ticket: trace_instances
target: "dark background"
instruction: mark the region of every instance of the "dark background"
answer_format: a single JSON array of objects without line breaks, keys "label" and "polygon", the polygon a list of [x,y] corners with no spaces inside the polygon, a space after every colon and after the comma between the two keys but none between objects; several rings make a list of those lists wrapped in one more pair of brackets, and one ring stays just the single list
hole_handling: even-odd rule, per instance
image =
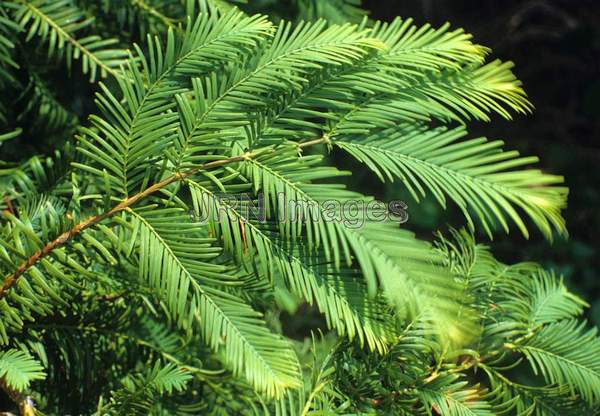
[{"label": "dark background", "polygon": [[[504,261],[513,262],[529,260],[539,262],[563,275],[569,286],[591,304],[590,319],[600,326],[600,238],[597,234],[600,226],[600,0],[426,0],[398,1],[364,0],[363,5],[374,19],[390,20],[395,16],[412,17],[418,25],[428,23],[438,26],[447,21],[454,27],[461,27],[474,35],[474,40],[493,49],[491,57],[516,62],[515,70],[536,109],[532,115],[515,117],[514,121],[505,121],[496,116],[491,123],[470,124],[471,135],[505,139],[506,147],[520,149],[523,154],[540,156],[542,168],[552,173],[564,175],[570,191],[569,204],[565,214],[570,235],[568,239],[558,239],[551,243],[545,240],[540,233],[533,233],[527,241],[515,230],[508,236],[497,235],[493,243],[494,252]],[[446,223],[461,225],[465,222],[453,212],[443,213],[431,202],[417,206],[406,199],[410,207],[410,227],[420,233],[429,234],[431,229]],[[387,198],[402,196],[402,191],[389,187],[377,191]],[[373,189],[374,177],[364,176],[361,180],[364,189]],[[481,242],[490,241],[482,235]]]}]

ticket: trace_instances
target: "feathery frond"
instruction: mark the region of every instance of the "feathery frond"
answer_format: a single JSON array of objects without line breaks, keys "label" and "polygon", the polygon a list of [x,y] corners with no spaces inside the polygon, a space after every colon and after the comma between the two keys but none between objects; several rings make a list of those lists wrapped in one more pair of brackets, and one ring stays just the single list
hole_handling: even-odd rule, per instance
[{"label": "feathery frond", "polygon": [[3,5],[0,5],[0,85],[3,86],[14,81],[13,71],[20,67],[13,57],[13,50],[15,45],[14,41],[16,36],[21,30],[20,26],[10,19],[8,12]]},{"label": "feathery frond", "polygon": [[419,388],[419,395],[425,404],[427,410],[427,414],[439,414],[453,416],[489,416],[493,415],[490,404],[483,400],[485,395],[478,387],[468,388],[466,381],[456,381],[458,377],[446,376],[448,377],[439,377]]},{"label": "feathery frond", "polygon": [[512,347],[516,350],[525,354],[535,372],[542,375],[549,383],[567,384],[573,393],[578,392],[587,402],[591,404],[598,400],[600,393],[600,370],[598,358],[600,354],[600,338],[597,338],[597,329],[585,330],[585,323],[572,320],[565,320],[545,327],[532,337],[523,343]]},{"label": "feathery frond", "polygon": [[365,292],[366,287],[359,273],[351,268],[337,269],[326,260],[323,254],[315,256],[300,245],[296,247],[288,243],[273,227],[266,224],[258,224],[250,218],[245,218],[239,210],[227,204],[227,199],[220,199],[206,188],[194,182],[189,182],[196,213],[210,219],[211,231],[219,238],[223,239],[224,248],[240,261],[252,258],[256,268],[266,276],[274,276],[276,269],[291,291],[305,300],[310,304],[314,303],[325,316],[329,325],[351,339],[358,338],[362,345],[365,341],[372,350],[384,350],[393,333],[390,317],[381,301],[369,299]]},{"label": "feathery frond", "polygon": [[[187,227],[173,228],[173,216],[177,217],[179,223],[185,226],[188,216],[180,211],[171,209],[140,214],[132,211],[134,234],[139,234],[140,274],[166,303],[178,325],[186,329],[198,324],[206,343],[218,351],[222,349],[227,362],[237,374],[243,375],[258,389],[270,396],[278,396],[287,388],[298,386],[298,365],[291,350],[285,341],[271,332],[265,327],[260,314],[244,303],[240,298],[211,286],[218,282],[227,283],[226,268],[207,262],[219,254],[219,250],[210,246],[210,239],[196,236],[200,232],[188,223]],[[196,247],[192,252],[189,247]]]},{"label": "feathery frond", "polygon": [[47,54],[49,58],[56,56],[64,57],[69,70],[74,60],[80,60],[83,74],[89,74],[90,82],[94,82],[97,78],[103,78],[109,75],[119,77],[118,68],[127,62],[127,52],[119,47],[117,39],[104,39],[96,34],[80,35],[79,32],[84,31],[93,23],[93,18],[89,17],[70,0],[49,1],[45,0],[21,0],[14,4],[14,18],[27,34],[26,40],[30,41],[34,36],[39,36],[42,42],[47,43]]},{"label": "feathery frond", "polygon": [[28,352],[12,349],[4,352],[0,352],[0,379],[4,381],[9,387],[18,391],[23,391],[27,389],[32,381],[43,379],[45,375],[43,368]]},{"label": "feathery frond", "polygon": [[105,181],[116,194],[125,196],[139,188],[147,173],[146,163],[158,163],[157,159],[171,142],[177,128],[177,114],[170,111],[176,103],[171,99],[175,94],[186,90],[190,73],[198,75],[216,68],[220,64],[231,61],[248,52],[262,36],[268,33],[271,25],[261,16],[247,17],[240,13],[233,11],[221,18],[216,15],[201,14],[195,22],[189,22],[183,37],[170,30],[167,36],[167,46],[164,53],[159,39],[149,38],[149,59],[145,58],[141,49],[137,49],[144,73],[140,72],[137,65],[129,61],[125,81],[119,81],[122,96],[128,98],[127,104],[120,103],[107,87],[102,86],[103,94],[97,96],[97,103],[104,113],[105,118],[95,117],[90,118],[96,130],[85,129],[86,137],[80,137],[80,151],[97,163],[97,167],[79,164],[78,167],[98,176],[100,181]]},{"label": "feathery frond", "polygon": [[[464,127],[451,130],[444,128],[431,130],[421,126],[403,125],[387,129],[368,137],[360,138],[349,136],[333,139],[333,143],[367,165],[382,180],[400,179],[418,202],[428,192],[432,193],[442,206],[446,207],[446,198],[450,198],[459,206],[472,227],[474,227],[471,211],[489,234],[500,225],[507,233],[509,229],[508,220],[512,221],[526,237],[530,235],[522,218],[525,213],[548,237],[552,237],[553,228],[562,233],[566,230],[560,212],[565,203],[566,188],[552,185],[563,183],[561,177],[545,174],[537,170],[523,170],[519,168],[535,162],[537,158],[519,156],[518,151],[502,151],[503,141],[488,141],[484,138],[462,140],[466,134]],[[519,208],[523,213],[517,212],[514,207]]]},{"label": "feathery frond", "polygon": [[159,397],[164,395],[183,391],[186,387],[188,381],[192,378],[190,374],[183,369],[171,364],[162,365],[158,360],[153,367],[144,374],[130,376],[123,381],[123,387],[114,392],[111,403],[102,411],[106,414],[111,414],[116,415],[120,414],[143,415],[149,414],[152,410]]}]

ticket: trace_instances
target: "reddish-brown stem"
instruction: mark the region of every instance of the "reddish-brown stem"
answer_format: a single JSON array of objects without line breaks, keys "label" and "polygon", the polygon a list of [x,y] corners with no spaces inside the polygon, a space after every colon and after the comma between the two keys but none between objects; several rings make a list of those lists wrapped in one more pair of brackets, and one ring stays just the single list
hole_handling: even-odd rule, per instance
[{"label": "reddish-brown stem", "polygon": [[[245,160],[250,159],[264,153],[264,151],[258,150],[257,151],[247,152],[241,155],[224,159],[212,161],[190,170],[183,173],[176,173],[159,182],[154,184],[143,191],[124,200],[109,210],[101,214],[93,216],[83,221],[45,245],[44,247],[34,253],[11,274],[6,276],[0,289],[0,299],[4,298],[8,292],[16,283],[21,276],[41,259],[47,256],[54,250],[64,245],[74,237],[85,230],[118,213],[130,207],[139,201],[174,182],[184,179],[202,170],[214,168],[228,164]],[[324,142],[326,138],[321,138],[299,144],[300,148],[311,146]]]}]

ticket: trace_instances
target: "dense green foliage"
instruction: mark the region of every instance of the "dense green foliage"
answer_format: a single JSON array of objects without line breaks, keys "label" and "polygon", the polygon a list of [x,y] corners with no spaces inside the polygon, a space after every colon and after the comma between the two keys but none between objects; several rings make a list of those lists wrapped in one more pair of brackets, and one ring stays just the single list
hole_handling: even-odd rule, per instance
[{"label": "dense green foliage", "polygon": [[[0,81],[5,94],[0,108],[3,210],[0,234],[0,387],[22,414],[291,414],[556,415],[592,413],[600,402],[600,340],[580,317],[587,304],[565,288],[560,278],[534,264],[505,265],[495,260],[488,248],[475,243],[472,232],[540,231],[548,239],[567,232],[561,214],[568,193],[561,178],[530,167],[537,159],[504,150],[502,141],[468,137],[466,122],[529,112],[532,107],[508,63],[485,60],[489,52],[461,30],[414,26],[411,20],[368,21],[355,1],[252,2],[242,12],[226,1],[140,1],[8,0],[0,3]],[[338,183],[351,173],[333,166],[327,155],[340,151],[355,159],[383,181],[395,181],[418,201],[431,194],[441,206],[456,205],[465,216],[466,228],[429,242],[414,237],[394,211]],[[314,334],[311,341],[290,339],[284,325],[305,310],[319,311],[328,334]],[[80,80],[82,73],[96,92],[92,115],[82,118],[91,98],[52,87],[57,78]],[[258,202],[264,203],[264,220],[251,212]],[[257,10],[269,11],[272,21]]]}]

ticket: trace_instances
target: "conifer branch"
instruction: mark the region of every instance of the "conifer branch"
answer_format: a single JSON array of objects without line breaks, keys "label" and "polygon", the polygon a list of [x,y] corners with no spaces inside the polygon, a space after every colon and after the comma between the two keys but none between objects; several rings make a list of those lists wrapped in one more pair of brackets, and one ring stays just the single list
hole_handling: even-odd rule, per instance
[{"label": "conifer branch", "polygon": [[[46,244],[43,248],[37,251],[18,267],[16,271],[4,278],[3,284],[0,290],[0,299],[6,297],[10,289],[17,283],[18,279],[40,260],[54,251],[54,250],[63,246],[72,239],[87,229],[134,205],[139,201],[153,194],[163,188],[173,183],[187,178],[201,171],[218,167],[225,165],[250,159],[265,153],[263,148],[255,151],[246,152],[241,155],[219,160],[212,161],[182,173],[175,173],[159,182],[136,194],[126,199],[104,213],[93,216],[79,223],[50,242]],[[328,138],[321,138],[298,144],[300,149],[325,142]]]},{"label": "conifer branch", "polygon": [[79,41],[71,34],[58,24],[49,16],[29,1],[21,0],[21,3],[24,5],[35,15],[46,22],[59,36],[67,40],[75,49],[79,50],[82,55],[87,56],[89,60],[93,62],[104,71],[105,71],[117,79],[122,78],[120,71],[110,67],[97,57],[95,53],[91,51]]},{"label": "conifer branch", "polygon": [[[65,94],[52,91],[59,74],[36,64],[34,81],[23,95],[8,83],[31,78],[27,55],[17,49],[23,34],[47,55],[49,67],[60,57],[68,70],[76,60],[91,80],[116,75],[95,97],[99,113],[91,116],[77,143],[26,161],[3,162],[2,183],[12,195],[0,203],[6,215],[0,225],[0,391],[14,414],[103,414],[208,413],[302,415],[327,412],[472,416],[508,414],[593,414],[600,404],[600,336],[580,318],[587,305],[551,273],[532,263],[501,265],[486,247],[474,243],[474,231],[497,232],[518,228],[528,237],[531,223],[548,237],[566,229],[562,215],[568,193],[561,178],[529,166],[538,160],[504,148],[502,141],[467,137],[467,122],[530,112],[531,106],[509,62],[486,62],[487,50],[461,29],[415,25],[410,18],[358,24],[360,0],[301,0],[287,22],[274,24],[264,14],[248,15],[230,6],[247,0],[130,0],[89,4],[72,0],[5,0],[0,7],[0,83],[10,87],[9,101],[0,101],[0,119],[11,128],[0,140],[10,150],[42,137],[44,150],[73,122],[50,97],[59,97],[66,108],[78,108]],[[326,152],[342,149],[384,182],[397,181],[417,202],[429,196],[444,210],[451,202],[461,210],[471,230],[454,231],[450,240],[438,235],[434,247],[404,228],[406,205],[375,200],[340,177],[361,172],[327,164]],[[333,346],[328,333],[308,350],[293,347],[291,338],[306,336],[305,330],[289,332],[278,314],[284,310],[293,316],[304,303],[312,306],[341,340]],[[514,383],[508,371],[518,368],[534,385]],[[136,43],[132,54],[121,47],[123,35]],[[310,352],[314,358],[308,375],[303,366]],[[27,395],[33,388],[38,405]],[[19,95],[15,110],[10,96]]]}]

